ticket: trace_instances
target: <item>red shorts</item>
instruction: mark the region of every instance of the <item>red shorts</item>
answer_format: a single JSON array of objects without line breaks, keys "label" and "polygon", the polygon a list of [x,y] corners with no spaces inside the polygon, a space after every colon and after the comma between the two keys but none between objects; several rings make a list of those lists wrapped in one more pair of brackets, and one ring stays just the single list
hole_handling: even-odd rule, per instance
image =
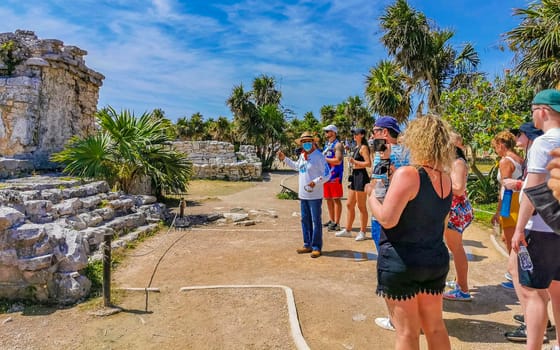
[{"label": "red shorts", "polygon": [[337,199],[342,198],[343,194],[343,189],[342,184],[339,179],[335,179],[334,181],[325,183],[324,186],[324,199]]}]

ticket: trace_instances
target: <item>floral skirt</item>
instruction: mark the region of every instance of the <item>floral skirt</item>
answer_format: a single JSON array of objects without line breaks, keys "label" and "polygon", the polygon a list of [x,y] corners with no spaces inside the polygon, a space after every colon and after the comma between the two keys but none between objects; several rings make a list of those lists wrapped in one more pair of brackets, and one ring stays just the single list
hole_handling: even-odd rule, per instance
[{"label": "floral skirt", "polygon": [[466,195],[458,196],[453,195],[452,203],[450,213],[448,224],[448,228],[456,231],[462,233],[469,226],[472,221],[474,217],[473,209]]}]

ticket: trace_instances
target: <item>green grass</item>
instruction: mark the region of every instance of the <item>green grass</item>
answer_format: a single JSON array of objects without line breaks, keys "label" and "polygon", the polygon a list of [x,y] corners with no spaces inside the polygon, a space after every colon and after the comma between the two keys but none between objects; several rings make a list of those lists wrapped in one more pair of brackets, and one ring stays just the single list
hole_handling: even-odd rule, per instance
[{"label": "green grass", "polygon": [[497,203],[489,203],[487,204],[473,204],[475,212],[475,221],[485,226],[492,227],[491,220],[496,210]]}]

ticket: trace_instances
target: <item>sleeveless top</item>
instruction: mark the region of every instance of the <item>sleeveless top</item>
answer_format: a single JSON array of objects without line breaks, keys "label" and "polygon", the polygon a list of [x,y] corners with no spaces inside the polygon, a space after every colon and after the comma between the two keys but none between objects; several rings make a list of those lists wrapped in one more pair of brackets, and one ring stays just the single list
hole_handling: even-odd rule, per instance
[{"label": "sleeveless top", "polygon": [[[335,165],[329,165],[331,172],[331,176],[329,182],[335,182],[337,179],[341,184],[343,176],[344,162],[339,163],[341,164]],[[331,143],[330,142],[325,145],[323,151],[325,158],[330,159],[335,158],[336,154],[335,148],[339,141],[337,138],[335,141]]]},{"label": "sleeveless top", "polygon": [[[364,157],[362,156],[360,152],[362,145],[357,145],[357,146],[354,151],[352,157],[354,160],[361,161],[365,161]],[[353,176],[360,175],[366,174],[365,175],[367,179],[367,183],[369,183],[369,175],[366,168],[362,168],[358,169],[352,169],[352,174]]]},{"label": "sleeveless top", "polygon": [[380,240],[380,246],[391,246],[397,251],[405,267],[420,267],[441,266],[449,263],[449,257],[446,245],[443,240],[444,227],[445,219],[450,210],[452,198],[452,191],[444,198],[440,198],[434,189],[431,181],[424,168],[419,167],[420,186],[417,196],[408,202],[396,226],[388,229],[382,228]]},{"label": "sleeveless top", "polygon": [[[523,165],[518,163],[512,158],[506,155],[505,159],[507,159],[512,162],[515,168],[514,171],[511,176],[512,179],[519,179],[523,178],[524,173],[523,169]],[[499,169],[498,167],[497,178],[498,182],[501,183],[502,181],[501,174]],[[500,198],[504,199],[503,198],[503,195],[505,190],[503,186],[501,186],[500,193]]]}]

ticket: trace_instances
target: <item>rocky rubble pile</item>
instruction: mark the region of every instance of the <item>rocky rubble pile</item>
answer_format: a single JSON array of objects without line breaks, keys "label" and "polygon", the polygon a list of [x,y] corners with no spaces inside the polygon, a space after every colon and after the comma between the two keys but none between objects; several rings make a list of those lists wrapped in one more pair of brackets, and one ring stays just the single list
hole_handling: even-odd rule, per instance
[{"label": "rocky rubble pile", "polygon": [[15,299],[29,299],[44,302],[53,302],[65,304],[76,302],[88,294],[92,283],[82,274],[90,259],[100,259],[99,250],[106,234],[116,238],[113,242],[113,247],[124,246],[126,242],[137,238],[139,234],[158,230],[160,220],[168,220],[168,211],[164,205],[157,202],[154,196],[128,195],[111,191],[105,181],[90,182],[53,176],[34,176],[28,178],[9,180],[1,183],[0,196],[0,298]]}]

